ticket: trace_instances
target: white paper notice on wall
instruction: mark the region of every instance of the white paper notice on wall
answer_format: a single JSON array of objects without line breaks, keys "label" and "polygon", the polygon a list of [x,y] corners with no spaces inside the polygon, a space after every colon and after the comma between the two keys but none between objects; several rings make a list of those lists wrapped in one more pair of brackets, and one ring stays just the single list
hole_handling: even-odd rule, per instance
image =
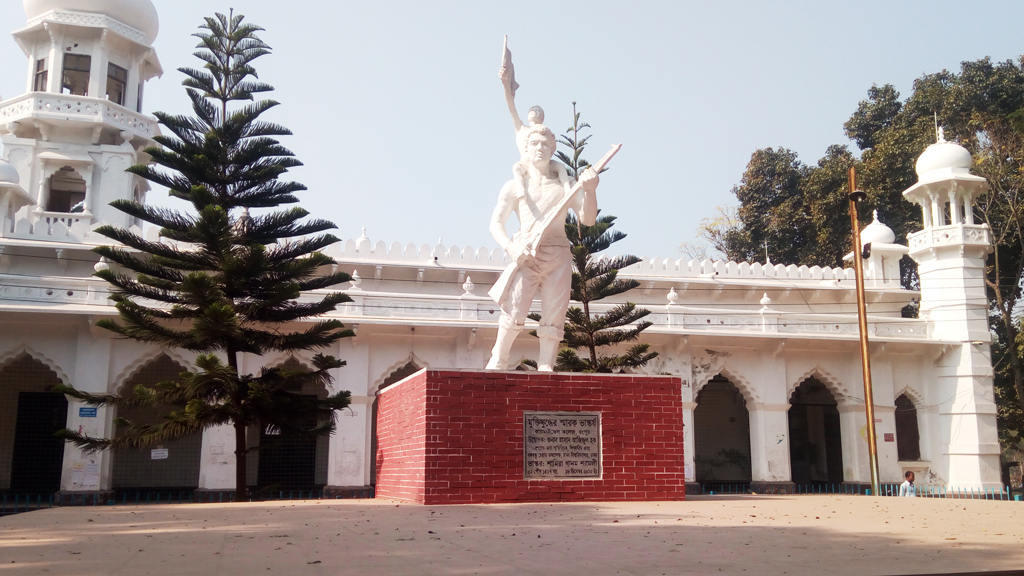
[{"label": "white paper notice on wall", "polygon": [[87,488],[95,488],[99,487],[100,473],[100,467],[98,463],[92,461],[85,465],[82,483],[82,487]]},{"label": "white paper notice on wall", "polygon": [[166,448],[151,449],[151,460],[158,460],[167,459],[169,455],[169,450]]},{"label": "white paper notice on wall", "polygon": [[694,465],[684,465],[684,476],[687,481],[691,481],[694,477]]}]

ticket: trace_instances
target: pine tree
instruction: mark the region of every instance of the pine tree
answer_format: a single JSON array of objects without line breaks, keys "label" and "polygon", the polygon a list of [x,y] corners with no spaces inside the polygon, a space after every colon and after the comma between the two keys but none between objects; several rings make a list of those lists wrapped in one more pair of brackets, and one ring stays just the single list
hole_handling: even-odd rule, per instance
[{"label": "pine tree", "polygon": [[[125,447],[138,448],[184,437],[221,424],[234,426],[237,500],[246,500],[246,429],[274,427],[282,433],[313,437],[332,433],[336,412],[349,404],[349,392],[340,392],[320,400],[298,394],[304,384],[330,385],[332,371],[345,363],[323,353],[313,356],[313,370],[263,369],[259,375],[239,373],[238,355],[320,349],[353,334],[335,320],[312,320],[351,300],[340,292],[310,294],[349,281],[347,273],[319,273],[335,262],[320,251],[338,239],[323,232],[336,227],[326,220],[310,219],[302,208],[266,210],[299,201],[294,194],[305,186],[278,178],[301,163],[274,138],[291,134],[288,129],[260,118],[278,102],[253,98],[274,88],[258,80],[252,62],[271,50],[257,35],[262,29],[233,14],[208,17],[195,35],[200,39],[196,56],[206,64],[202,69],[180,68],[195,117],[156,113],[159,122],[174,135],[154,138],[162,146],[146,149],[154,164],[133,166],[128,171],[169,189],[170,195],[192,205],[187,213],[123,200],[112,204],[127,214],[159,227],[162,241],[151,242],[128,230],[106,226],[97,231],[123,245],[99,247],[95,251],[119,267],[96,273],[111,284],[120,321],[102,320],[97,325],[129,339],[199,353],[194,370],[181,375],[180,382],[165,382],[151,389],[140,387],[124,395],[92,395],[65,386],[61,391],[91,404],[124,407],[153,404],[167,410],[163,423],[152,425],[121,421],[113,438],[91,438],[66,429],[62,436],[88,451]],[[249,209],[265,209],[251,216]]]},{"label": "pine tree", "polygon": [[[621,294],[640,285],[638,281],[617,279],[618,270],[641,261],[638,257],[628,255],[609,258],[596,255],[627,236],[623,233],[610,230],[616,218],[612,216],[599,216],[594,226],[581,225],[571,212],[565,222],[566,235],[570,242],[573,259],[572,299],[583,307],[571,306],[567,312],[564,342],[555,367],[557,371],[580,372],[610,372],[625,368],[641,367],[658,355],[649,351],[649,344],[637,343],[629,347],[624,354],[601,354],[599,348],[637,341],[640,333],[653,324],[642,320],[651,312],[630,302],[614,306],[602,314],[592,314],[590,308],[591,303],[610,296]],[[570,174],[576,177],[590,165],[582,156],[590,135],[582,136],[581,131],[591,126],[582,122],[573,101],[573,124],[558,141],[570,150],[570,155],[559,150],[558,157],[567,167]],[[582,349],[586,352],[583,358],[578,353]]]}]

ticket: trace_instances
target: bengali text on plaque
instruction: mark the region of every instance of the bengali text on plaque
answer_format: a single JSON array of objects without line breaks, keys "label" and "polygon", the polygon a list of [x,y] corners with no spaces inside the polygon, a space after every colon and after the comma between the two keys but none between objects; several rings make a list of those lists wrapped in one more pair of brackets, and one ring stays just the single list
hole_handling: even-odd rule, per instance
[{"label": "bengali text on plaque", "polygon": [[601,437],[600,412],[524,412],[524,477],[530,479],[562,479],[599,478],[601,474]]}]

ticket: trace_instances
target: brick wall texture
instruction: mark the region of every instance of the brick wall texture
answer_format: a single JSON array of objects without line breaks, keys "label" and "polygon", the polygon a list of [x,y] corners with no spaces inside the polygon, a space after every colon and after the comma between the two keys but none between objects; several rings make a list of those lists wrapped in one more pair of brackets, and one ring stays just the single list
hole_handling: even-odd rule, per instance
[{"label": "brick wall texture", "polygon": [[[377,496],[430,504],[566,501],[684,500],[685,494],[683,421],[679,378],[658,376],[445,370],[424,370],[382,391],[378,400]],[[601,479],[523,479],[523,411],[568,411],[601,412],[603,462]]]}]

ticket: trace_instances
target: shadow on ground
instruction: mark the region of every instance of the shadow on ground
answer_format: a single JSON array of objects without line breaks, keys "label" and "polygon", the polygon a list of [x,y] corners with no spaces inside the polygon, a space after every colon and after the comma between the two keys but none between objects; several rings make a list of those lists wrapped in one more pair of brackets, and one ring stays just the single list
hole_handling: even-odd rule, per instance
[{"label": "shadow on ground", "polygon": [[376,500],[132,507],[65,508],[0,518],[0,574],[136,575],[365,574],[538,574],[826,574],[920,574],[1013,569],[1024,565],[1024,540],[1018,535],[1024,507],[1013,503],[900,501],[862,497],[724,497],[697,497],[686,502],[468,506],[421,506]]}]

